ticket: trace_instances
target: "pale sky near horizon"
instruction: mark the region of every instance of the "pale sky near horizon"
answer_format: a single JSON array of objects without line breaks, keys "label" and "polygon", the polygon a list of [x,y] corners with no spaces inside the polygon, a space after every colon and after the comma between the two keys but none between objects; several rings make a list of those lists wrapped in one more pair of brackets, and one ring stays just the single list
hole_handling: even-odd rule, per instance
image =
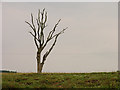
[{"label": "pale sky near horizon", "polygon": [[[37,14],[39,8],[41,11],[44,7],[48,13],[48,23],[47,21],[48,26],[45,30],[46,35],[52,28],[59,19],[62,19],[56,31],[57,32],[59,32],[63,28],[68,27],[64,34],[61,35],[58,40],[57,43],[52,51],[48,57],[43,68],[43,72],[90,72],[97,71],[95,72],[104,71],[117,71],[118,69],[118,4],[117,2],[107,3],[104,2],[100,3],[90,2],[85,3],[81,2],[73,3],[44,3],[41,2],[37,3],[3,3],[2,6],[2,24],[3,46],[3,50],[2,69],[13,70],[15,70],[19,72],[36,72],[36,48],[32,37],[28,32],[28,31],[32,31],[29,27],[25,22],[26,21],[30,21],[30,13],[32,13],[36,18]],[[46,51],[49,47],[49,45],[46,49]]]}]

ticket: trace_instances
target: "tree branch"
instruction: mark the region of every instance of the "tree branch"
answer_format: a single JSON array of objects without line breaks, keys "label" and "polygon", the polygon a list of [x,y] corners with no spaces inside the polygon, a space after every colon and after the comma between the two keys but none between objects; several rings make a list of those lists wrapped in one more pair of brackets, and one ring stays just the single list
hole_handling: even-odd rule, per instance
[{"label": "tree branch", "polygon": [[49,50],[44,54],[42,63],[43,65],[47,57],[55,45],[58,37],[60,34],[58,35],[56,35],[54,42]]},{"label": "tree branch", "polygon": [[47,20],[47,12],[45,12],[45,17],[44,26]]},{"label": "tree branch", "polygon": [[43,50],[44,48],[50,40],[51,40],[54,33],[56,29],[56,28],[61,20],[60,18],[57,23],[55,25],[53,29],[53,31],[52,29],[49,33],[46,41],[42,48]]},{"label": "tree branch", "polygon": [[57,23],[55,25],[52,31],[49,32],[47,39],[51,38],[54,33],[56,29],[56,28],[61,20],[60,18]]},{"label": "tree branch", "polygon": [[[60,34],[64,33],[64,32],[68,27],[64,29],[60,32],[52,37],[51,38],[50,40],[54,38],[55,37],[54,43],[52,45],[50,49],[44,54],[42,63],[43,65],[47,57],[52,50],[56,43],[57,39]],[[46,46],[45,44],[44,48]]]},{"label": "tree branch", "polygon": [[[32,32],[28,32],[34,37],[35,44],[37,47],[38,50],[39,46],[38,45],[36,39],[38,40],[36,37],[36,33],[35,29],[29,22],[25,21],[32,29],[34,31],[35,35],[32,34]],[[32,19],[32,21],[33,21],[33,20]]]},{"label": "tree branch", "polygon": [[35,38],[35,34],[34,36],[32,32],[28,32],[38,41],[40,40],[36,37]]},{"label": "tree branch", "polygon": [[60,34],[64,33],[64,31],[69,27],[67,27],[60,32],[51,37],[51,39]]},{"label": "tree branch", "polygon": [[38,16],[38,22],[37,20],[38,24],[38,38],[39,40],[39,36],[40,24],[40,11],[39,9]]},{"label": "tree branch", "polygon": [[44,45],[43,46],[43,50],[44,48],[50,40],[51,40],[58,35],[63,34],[61,33],[65,33],[63,32],[69,27],[67,27],[60,32],[56,34],[50,38],[47,38],[47,39]]},{"label": "tree branch", "polygon": [[37,21],[38,28],[37,32],[40,45],[41,48],[41,44],[40,35],[40,9],[38,12],[38,18],[36,19]]},{"label": "tree branch", "polygon": [[[40,38],[41,42],[41,46],[43,46],[44,42],[44,32],[43,31],[46,26],[45,25],[45,24],[47,20],[47,12],[45,13],[45,7],[41,13],[41,20],[40,24],[41,28]],[[43,23],[44,15],[45,14],[45,21]]]},{"label": "tree branch", "polygon": [[33,32],[29,32],[34,38],[35,45],[36,45],[38,50],[39,47],[36,40],[38,40],[39,43],[39,41],[36,37],[36,36],[31,33]]},{"label": "tree branch", "polygon": [[28,22],[26,20],[25,22],[34,30],[33,26]]},{"label": "tree branch", "polygon": [[45,9],[45,7],[41,13],[41,17],[42,15],[41,19],[41,23],[43,23],[44,13]]},{"label": "tree branch", "polygon": [[34,30],[36,33],[35,29],[36,30],[33,19],[33,16],[31,12],[31,18],[32,24],[34,28]]}]

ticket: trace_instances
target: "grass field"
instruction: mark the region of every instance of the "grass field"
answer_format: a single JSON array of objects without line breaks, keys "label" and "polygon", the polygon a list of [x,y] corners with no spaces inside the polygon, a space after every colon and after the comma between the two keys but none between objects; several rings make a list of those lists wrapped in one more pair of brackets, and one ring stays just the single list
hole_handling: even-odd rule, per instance
[{"label": "grass field", "polygon": [[100,73],[43,73],[39,74],[35,73],[2,73],[2,88],[120,88],[119,85],[118,72],[102,72]]}]

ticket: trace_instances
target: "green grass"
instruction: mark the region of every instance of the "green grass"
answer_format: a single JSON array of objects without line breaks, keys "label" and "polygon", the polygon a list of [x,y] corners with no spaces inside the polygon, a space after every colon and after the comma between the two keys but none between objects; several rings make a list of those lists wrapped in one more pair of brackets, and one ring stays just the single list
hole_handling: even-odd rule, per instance
[{"label": "green grass", "polygon": [[120,88],[118,84],[119,84],[118,73],[119,72],[103,72],[101,73],[43,73],[39,74],[35,73],[2,73],[2,88]]}]

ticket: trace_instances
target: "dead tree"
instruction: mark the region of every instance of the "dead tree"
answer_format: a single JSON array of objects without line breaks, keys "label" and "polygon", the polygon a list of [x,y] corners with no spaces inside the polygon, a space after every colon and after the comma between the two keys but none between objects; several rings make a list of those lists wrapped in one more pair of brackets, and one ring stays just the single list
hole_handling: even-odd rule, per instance
[{"label": "dead tree", "polygon": [[[46,26],[47,18],[47,13],[44,8],[41,12],[39,9],[38,14],[38,16],[36,20],[36,25],[38,26],[35,26],[34,21],[34,19],[32,13],[31,14],[31,23],[30,23],[26,21],[25,21],[31,28],[33,32],[29,32],[33,37],[35,44],[37,48],[37,57],[36,55],[37,63],[37,73],[41,73],[42,71],[43,66],[45,61],[46,61],[46,59],[52,50],[55,45],[57,40],[60,35],[60,34],[64,33],[64,32],[67,28],[64,29],[59,32],[60,33],[55,34],[56,29],[58,25],[61,20],[62,19],[58,20],[58,21],[55,25],[53,29],[51,30],[46,38],[46,39],[45,41],[44,29],[45,29],[47,25]],[[46,51],[47,52],[42,55],[44,56],[41,56],[42,52],[47,45],[49,41],[53,40],[51,39],[54,39],[53,43],[49,49],[50,50]]]}]

